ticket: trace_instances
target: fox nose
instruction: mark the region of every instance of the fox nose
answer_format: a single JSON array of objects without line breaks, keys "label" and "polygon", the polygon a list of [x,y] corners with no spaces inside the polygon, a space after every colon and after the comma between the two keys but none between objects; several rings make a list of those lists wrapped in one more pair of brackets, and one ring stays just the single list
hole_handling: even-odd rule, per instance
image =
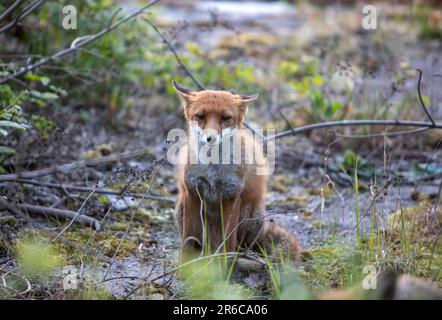
[{"label": "fox nose", "polygon": [[217,142],[217,138],[215,134],[211,134],[207,135],[206,139],[207,143],[213,144]]}]

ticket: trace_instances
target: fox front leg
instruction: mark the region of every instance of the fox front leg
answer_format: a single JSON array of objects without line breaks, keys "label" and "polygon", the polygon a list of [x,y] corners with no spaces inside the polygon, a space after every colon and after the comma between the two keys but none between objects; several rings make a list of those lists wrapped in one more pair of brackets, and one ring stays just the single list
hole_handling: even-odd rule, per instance
[{"label": "fox front leg", "polygon": [[233,199],[224,199],[222,202],[223,215],[224,227],[224,235],[223,239],[225,244],[227,247],[227,251],[232,252],[236,251],[237,245],[238,223],[239,223],[240,209],[241,199],[238,197]]},{"label": "fox front leg", "polygon": [[179,198],[175,209],[176,211],[175,215],[176,225],[179,233],[180,239],[182,239],[183,233],[183,201],[180,196]]},{"label": "fox front leg", "polygon": [[186,192],[185,196],[183,197],[182,208],[182,235],[181,233],[182,240],[181,251],[181,255],[184,260],[187,260],[199,255],[201,253],[203,241],[203,234],[200,216],[200,212],[201,204],[199,199],[193,196]]}]

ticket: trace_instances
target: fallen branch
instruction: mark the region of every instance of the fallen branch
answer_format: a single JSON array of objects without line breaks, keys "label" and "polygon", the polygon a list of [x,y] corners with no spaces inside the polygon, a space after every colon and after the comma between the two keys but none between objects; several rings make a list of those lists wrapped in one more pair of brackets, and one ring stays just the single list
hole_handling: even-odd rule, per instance
[{"label": "fallen branch", "polygon": [[[35,205],[27,204],[17,204],[13,205],[2,199],[0,201],[0,205],[16,214],[23,211],[35,214],[44,214],[55,217],[59,218],[68,219],[72,219],[76,216],[76,212],[70,210],[53,208]],[[78,215],[75,221],[80,223],[91,227],[95,230],[99,230],[101,226],[99,222],[94,218],[89,216],[83,215]],[[22,213],[19,214],[22,215]]]},{"label": "fallen branch", "polygon": [[[90,192],[94,191],[94,193],[108,195],[122,195],[122,191],[110,190],[97,190],[92,187],[80,186],[60,184],[47,182],[43,182],[34,180],[20,179],[13,179],[7,182],[28,184],[31,185],[44,186],[49,188],[69,190],[83,192]],[[167,197],[151,195],[146,195],[139,193],[129,193],[131,192],[124,193],[123,191],[125,197],[142,198],[173,203],[177,200]]]},{"label": "fallen branch", "polygon": [[74,170],[85,167],[90,167],[99,165],[107,163],[115,162],[121,160],[128,159],[143,155],[148,153],[150,148],[147,147],[140,150],[106,156],[97,159],[87,160],[82,160],[60,165],[58,165],[47,168],[37,170],[21,172],[21,173],[0,175],[0,181],[11,181],[19,179],[28,179],[43,176],[49,175],[55,173],[67,173]]}]

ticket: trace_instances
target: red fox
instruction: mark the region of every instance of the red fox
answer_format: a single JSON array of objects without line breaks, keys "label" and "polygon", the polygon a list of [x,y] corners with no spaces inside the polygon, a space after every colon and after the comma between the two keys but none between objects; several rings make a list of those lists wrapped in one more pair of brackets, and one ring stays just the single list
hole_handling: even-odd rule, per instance
[{"label": "red fox", "polygon": [[[173,85],[183,104],[185,118],[188,124],[188,141],[180,150],[178,169],[178,182],[179,194],[176,209],[176,219],[182,242],[181,249],[182,257],[211,252],[221,252],[220,247],[231,253],[240,248],[260,249],[279,257],[282,253],[293,261],[299,260],[301,250],[297,240],[286,230],[276,224],[265,222],[265,201],[268,173],[261,170],[267,168],[261,143],[250,133],[244,129],[244,121],[248,105],[257,99],[258,95],[243,96],[224,91],[192,91],[173,81]],[[239,150],[245,150],[236,163],[194,163],[191,159],[196,146],[208,146],[221,145],[224,153],[225,137],[235,131],[240,145]],[[256,159],[251,163],[246,160],[252,151]]]}]

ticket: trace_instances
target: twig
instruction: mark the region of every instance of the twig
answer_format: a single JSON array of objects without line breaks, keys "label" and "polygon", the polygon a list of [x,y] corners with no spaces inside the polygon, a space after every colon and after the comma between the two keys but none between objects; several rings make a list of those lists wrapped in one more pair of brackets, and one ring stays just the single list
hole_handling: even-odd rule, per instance
[{"label": "twig", "polygon": [[4,26],[0,28],[0,33],[4,32],[10,29],[15,26],[30,14],[43,4],[47,0],[36,0],[28,6],[12,21]]},{"label": "twig", "polygon": [[278,112],[281,116],[287,125],[290,129],[290,130],[294,136],[297,133],[295,132],[293,127],[287,118],[281,110],[281,109],[277,107],[277,110]]},{"label": "twig", "polygon": [[[0,204],[7,208],[9,210],[16,214],[17,214],[23,210],[31,213],[38,214],[45,214],[59,218],[68,219],[73,219],[77,213],[70,210],[64,209],[60,209],[35,205],[27,204],[19,204],[13,205],[9,203],[2,199],[0,199]],[[96,230],[100,230],[100,223],[94,218],[89,216],[83,215],[79,215],[76,220],[76,221],[80,223],[91,227]]]},{"label": "twig", "polygon": [[0,84],[6,83],[16,77],[21,76],[51,61],[64,56],[68,54],[77,50],[77,49],[103,37],[103,36],[117,28],[121,25],[139,15],[145,11],[145,10],[162,0],[154,0],[149,3],[141,8],[135,11],[124,18],[95,34],[82,37],[81,36],[81,40],[77,41],[79,38],[76,39],[71,46],[60,51],[48,57],[44,58],[33,64],[29,65],[22,69],[0,80]]},{"label": "twig", "polygon": [[434,128],[436,125],[436,124],[434,120],[430,114],[423,100],[421,92],[421,87],[420,89],[421,84],[422,72],[420,69],[416,69],[419,74],[417,89],[418,93],[418,96],[422,107],[427,116],[432,123]]},{"label": "twig", "polygon": [[109,28],[113,23],[115,18],[117,15],[122,9],[120,6],[112,15],[107,27]]},{"label": "twig", "polygon": [[13,205],[11,204],[1,197],[0,198],[0,206],[2,206],[10,211],[16,215],[26,219],[27,217],[26,215]]},{"label": "twig", "polygon": [[10,174],[0,175],[0,181],[11,181],[16,180],[21,178],[26,179],[38,177],[47,175],[52,174],[58,172],[62,173],[66,173],[80,168],[94,166],[102,164],[114,162],[125,159],[128,159],[143,155],[149,152],[149,148],[144,148],[137,151],[133,151],[120,154],[116,154],[102,157],[97,159],[87,160],[82,160],[60,165],[53,166],[48,168],[37,170],[22,172],[14,174]]},{"label": "twig", "polygon": [[177,52],[174,48],[170,42],[161,32],[156,25],[151,22],[147,17],[142,17],[142,19],[148,23],[161,38],[165,44],[166,44],[170,51],[174,54],[175,58],[181,67],[185,72],[192,80],[198,88],[200,90],[205,90],[205,88],[193,75],[187,68],[182,61]]},{"label": "twig", "polygon": [[272,139],[276,139],[291,135],[294,135],[322,128],[333,127],[360,126],[370,125],[371,126],[381,125],[385,126],[389,125],[394,126],[400,126],[419,127],[433,129],[442,129],[442,123],[435,123],[434,126],[431,122],[421,121],[397,120],[344,120],[340,121],[332,121],[312,124],[284,131],[268,137],[266,137],[266,141]]},{"label": "twig", "polygon": [[400,131],[396,132],[384,132],[368,134],[362,134],[358,135],[358,134],[353,135],[341,134],[334,132],[334,135],[338,137],[345,138],[357,139],[362,138],[360,139],[379,137],[391,137],[407,135],[413,134],[420,133],[430,130],[432,128],[419,128],[417,129]]},{"label": "twig", "polygon": [[[20,183],[32,185],[44,186],[49,188],[62,189],[83,192],[90,192],[95,189],[92,187],[80,186],[60,184],[24,179],[16,179],[9,182],[16,183]],[[162,196],[149,195],[145,195],[140,193],[134,193],[126,192],[123,194],[127,197],[140,198],[144,198],[158,201],[162,201],[171,203],[175,203],[176,199]],[[121,191],[111,190],[95,190],[94,192],[97,194],[118,195],[122,195]]]},{"label": "twig", "polygon": [[0,22],[4,19],[9,16],[9,14],[21,5],[25,0],[17,0],[8,8],[0,15]]}]

